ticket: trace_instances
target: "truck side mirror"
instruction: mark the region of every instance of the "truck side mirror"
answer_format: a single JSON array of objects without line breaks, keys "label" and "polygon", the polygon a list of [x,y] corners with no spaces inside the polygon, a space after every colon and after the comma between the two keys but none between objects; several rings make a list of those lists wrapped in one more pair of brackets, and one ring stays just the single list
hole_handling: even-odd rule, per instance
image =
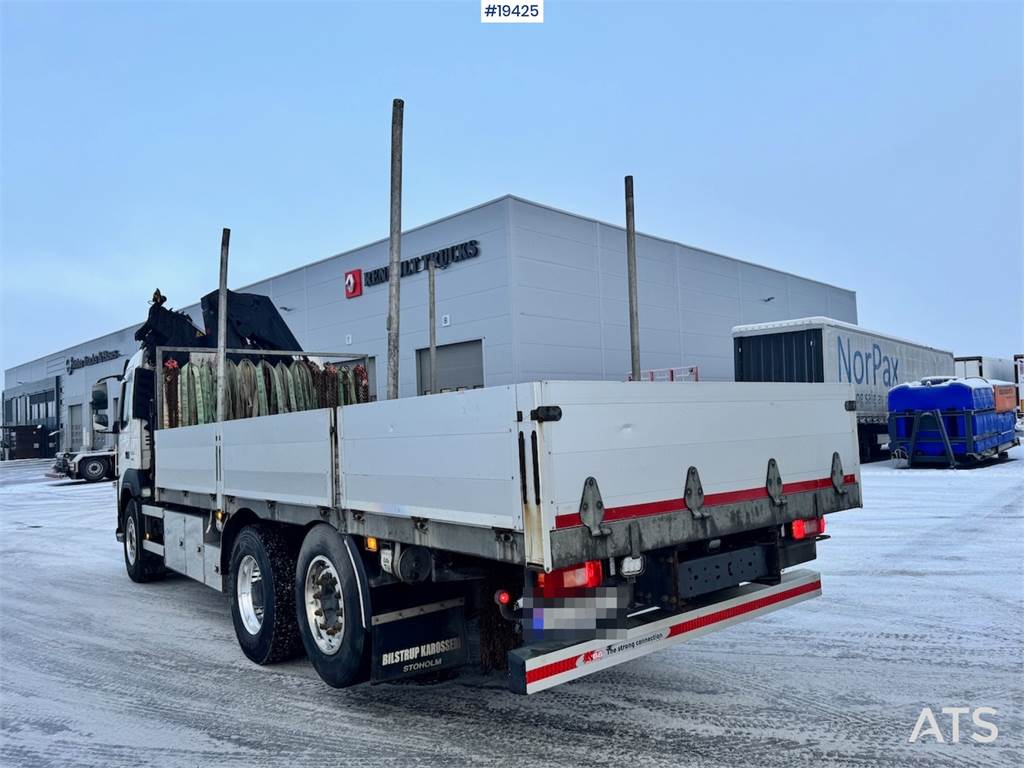
[{"label": "truck side mirror", "polygon": [[108,430],[110,419],[108,412],[109,404],[108,405],[107,385],[105,381],[100,381],[93,385],[91,392],[91,408],[93,423],[93,431],[99,433],[106,433]]}]

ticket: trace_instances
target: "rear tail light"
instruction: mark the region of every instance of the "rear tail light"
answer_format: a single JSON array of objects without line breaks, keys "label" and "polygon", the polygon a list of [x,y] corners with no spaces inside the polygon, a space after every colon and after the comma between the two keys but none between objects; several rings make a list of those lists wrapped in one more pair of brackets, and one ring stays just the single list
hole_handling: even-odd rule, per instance
[{"label": "rear tail light", "polygon": [[825,517],[820,518],[802,519],[795,520],[791,524],[791,533],[793,539],[800,540],[812,536],[816,536],[824,534],[826,529]]},{"label": "rear tail light", "polygon": [[593,560],[574,566],[555,570],[549,573],[538,573],[536,579],[537,589],[543,594],[558,594],[567,590],[586,588],[593,588],[601,585],[604,575],[601,561]]}]

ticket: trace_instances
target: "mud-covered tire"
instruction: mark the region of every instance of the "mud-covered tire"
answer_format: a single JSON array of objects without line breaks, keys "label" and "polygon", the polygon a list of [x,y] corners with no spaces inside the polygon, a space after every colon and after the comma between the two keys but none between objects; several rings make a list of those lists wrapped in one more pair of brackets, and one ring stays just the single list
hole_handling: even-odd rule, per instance
[{"label": "mud-covered tire", "polygon": [[123,523],[123,553],[127,573],[132,580],[139,583],[145,583],[163,578],[165,571],[162,560],[158,555],[143,549],[142,543],[145,538],[145,522],[138,499],[132,498],[126,502]]},{"label": "mud-covered tire", "polygon": [[[329,686],[340,688],[363,682],[369,677],[370,637],[363,624],[360,578],[365,580],[365,573],[358,575],[353,564],[358,555],[349,550],[347,538],[329,525],[321,524],[310,529],[302,544],[297,561],[294,584],[296,618],[307,655],[318,674]],[[332,636],[322,629],[321,623],[337,630]],[[323,598],[309,598],[319,590]],[[332,650],[324,646],[332,644],[336,647]]]},{"label": "mud-covered tire", "polygon": [[[229,591],[232,620],[240,648],[249,659],[258,664],[264,665],[292,658],[301,653],[302,644],[296,624],[293,591],[295,572],[296,544],[272,525],[257,524],[242,528],[235,540],[231,553]],[[245,584],[249,585],[248,605],[245,595]],[[257,598],[253,598],[255,588],[259,593]]]},{"label": "mud-covered tire", "polygon": [[78,468],[79,476],[88,482],[97,482],[103,480],[108,474],[108,464],[105,459],[98,457],[88,457],[80,460]]}]

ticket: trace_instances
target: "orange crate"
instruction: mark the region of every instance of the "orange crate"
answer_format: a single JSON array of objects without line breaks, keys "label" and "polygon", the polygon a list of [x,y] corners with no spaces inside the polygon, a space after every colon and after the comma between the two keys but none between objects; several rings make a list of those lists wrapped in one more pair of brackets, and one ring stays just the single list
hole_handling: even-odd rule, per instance
[{"label": "orange crate", "polygon": [[1017,406],[1016,387],[1012,385],[998,385],[994,384],[993,389],[996,412],[1006,412],[1015,411]]}]

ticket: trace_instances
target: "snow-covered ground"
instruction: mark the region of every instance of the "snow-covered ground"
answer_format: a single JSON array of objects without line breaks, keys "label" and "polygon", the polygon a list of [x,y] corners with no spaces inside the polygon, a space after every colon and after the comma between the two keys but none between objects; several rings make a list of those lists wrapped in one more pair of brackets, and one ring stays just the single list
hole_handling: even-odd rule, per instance
[{"label": "snow-covered ground", "polygon": [[[1024,451],[1016,449],[1008,462],[972,470],[896,470],[882,463],[863,467],[865,508],[829,517],[831,539],[818,547],[825,596],[529,698],[507,694],[500,678],[465,675],[441,684],[363,686],[338,692],[323,685],[305,661],[262,668],[249,664],[236,647],[225,597],[181,577],[142,586],[128,581],[114,534],[113,487],[44,479],[47,461],[0,464],[0,761],[2,765],[188,766],[337,765],[668,765],[746,766],[839,765],[1018,766],[1023,764],[1024,628]],[[962,724],[961,743],[951,744],[945,706],[996,707],[999,736],[993,744],[974,743],[969,717]],[[924,705],[937,714],[948,743],[908,743],[912,729]]]}]

